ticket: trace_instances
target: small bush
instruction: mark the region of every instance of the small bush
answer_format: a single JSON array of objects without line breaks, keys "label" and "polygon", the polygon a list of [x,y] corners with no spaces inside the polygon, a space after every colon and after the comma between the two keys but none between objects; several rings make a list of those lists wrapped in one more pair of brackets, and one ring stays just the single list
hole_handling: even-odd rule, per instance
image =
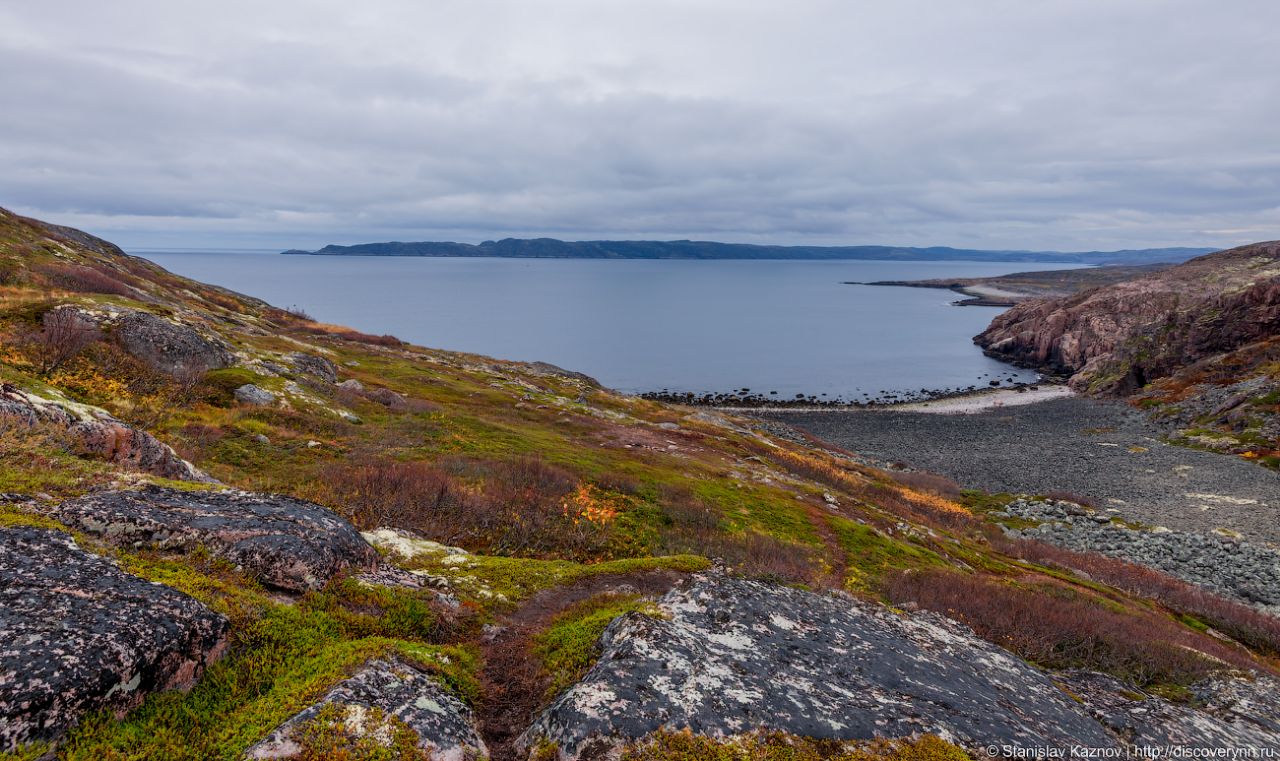
[{"label": "small bush", "polygon": [[19,339],[19,343],[40,374],[47,376],[55,372],[84,352],[87,348],[102,337],[100,330],[92,323],[71,309],[54,309],[44,313],[40,329],[24,333]]},{"label": "small bush", "polygon": [[607,526],[583,514],[573,498],[579,482],[569,473],[533,457],[507,461],[460,460],[451,462],[452,473],[427,462],[402,462],[372,459],[358,463],[327,466],[318,473],[318,499],[343,508],[362,527],[392,526],[409,529],[431,539],[493,554],[594,560],[609,555],[609,532]]},{"label": "small bush", "polygon": [[914,490],[933,494],[952,500],[959,500],[965,491],[955,480],[944,476],[923,471],[906,471],[892,473],[893,479],[899,483]]}]

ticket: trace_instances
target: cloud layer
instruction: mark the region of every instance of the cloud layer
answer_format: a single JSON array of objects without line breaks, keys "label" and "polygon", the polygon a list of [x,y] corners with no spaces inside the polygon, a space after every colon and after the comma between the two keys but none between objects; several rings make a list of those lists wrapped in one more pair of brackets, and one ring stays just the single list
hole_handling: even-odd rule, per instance
[{"label": "cloud layer", "polygon": [[327,243],[545,235],[570,238],[679,237],[778,243],[869,243],[1077,249],[1165,245],[1224,245],[1280,237],[1280,4],[1265,0],[1218,3],[1165,0],[976,0],[970,3],[723,0],[522,0],[171,2],[49,0],[0,6],[0,205],[89,229],[128,245],[312,247]]}]

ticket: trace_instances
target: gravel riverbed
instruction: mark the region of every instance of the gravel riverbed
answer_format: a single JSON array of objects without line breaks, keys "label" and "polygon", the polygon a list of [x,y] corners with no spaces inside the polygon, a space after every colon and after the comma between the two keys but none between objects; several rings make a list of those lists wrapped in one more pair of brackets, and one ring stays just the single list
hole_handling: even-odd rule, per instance
[{"label": "gravel riverbed", "polygon": [[1127,404],[1082,398],[1060,398],[1033,404],[992,409],[972,414],[942,414],[893,410],[803,411],[768,410],[753,413],[759,419],[789,424],[848,450],[885,463],[899,463],[951,477],[964,486],[988,491],[1031,494],[1066,493],[1078,495],[1126,520],[1202,533],[1225,528],[1251,540],[1280,546],[1280,473],[1234,456],[1194,450],[1164,443],[1164,431]]}]

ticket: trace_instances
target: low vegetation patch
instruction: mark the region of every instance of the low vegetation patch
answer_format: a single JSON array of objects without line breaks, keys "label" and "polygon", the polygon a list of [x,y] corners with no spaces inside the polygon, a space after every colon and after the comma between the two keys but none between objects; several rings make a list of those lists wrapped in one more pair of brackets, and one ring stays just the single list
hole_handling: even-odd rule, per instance
[{"label": "low vegetation patch", "polygon": [[894,604],[912,603],[963,622],[984,638],[1013,651],[1029,661],[1051,668],[1086,668],[1110,673],[1140,687],[1186,686],[1226,667],[1253,669],[1261,664],[1244,650],[1219,641],[1184,626],[1157,612],[1128,610],[1122,606],[1087,595],[1067,585],[1040,577],[1013,581],[947,570],[901,571],[887,576],[882,589]]},{"label": "low vegetation patch", "polygon": [[659,732],[643,742],[629,747],[622,753],[622,761],[970,761],[970,756],[960,749],[932,735],[913,740],[857,742],[823,741],[796,737],[774,732],[757,733],[730,739],[713,739],[686,732]]},{"label": "low vegetation patch", "polygon": [[546,630],[535,636],[533,654],[538,658],[549,681],[546,698],[550,700],[580,679],[596,661],[599,655],[599,639],[608,625],[620,616],[633,611],[656,612],[655,608],[637,595],[629,594],[605,594],[578,603],[556,616]]}]

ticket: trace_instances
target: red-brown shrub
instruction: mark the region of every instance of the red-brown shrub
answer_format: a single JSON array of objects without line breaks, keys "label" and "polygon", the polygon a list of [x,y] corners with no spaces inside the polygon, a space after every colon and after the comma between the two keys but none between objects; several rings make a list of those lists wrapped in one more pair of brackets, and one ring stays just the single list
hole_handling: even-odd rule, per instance
[{"label": "red-brown shrub", "polygon": [[1225,599],[1203,588],[1182,581],[1144,566],[1098,554],[1076,552],[1033,540],[1014,540],[992,535],[992,545],[1001,552],[1030,562],[1059,567],[1078,572],[1090,578],[1128,592],[1155,600],[1176,611],[1196,618],[1257,651],[1273,656],[1280,656],[1280,619],[1263,613],[1245,604]]},{"label": "red-brown shrub", "polygon": [[1184,628],[1157,613],[1122,613],[1061,584],[1050,582],[1014,583],[977,575],[941,570],[898,572],[885,577],[884,592],[896,604],[911,602],[967,624],[979,635],[1041,665],[1056,668],[1082,667],[1108,672],[1140,686],[1159,684],[1187,685],[1221,668],[1214,658],[1237,667],[1257,669],[1261,665],[1241,649]]},{"label": "red-brown shrub", "polygon": [[55,309],[44,313],[40,330],[32,330],[20,336],[19,341],[28,357],[35,365],[40,374],[51,374],[82,353],[91,345],[101,338],[101,332],[94,324],[71,309]]},{"label": "red-brown shrub", "polygon": [[136,291],[119,278],[95,268],[76,264],[42,263],[33,267],[49,287],[78,292],[128,296],[136,295]]},{"label": "red-brown shrub", "polygon": [[567,472],[531,457],[512,461],[457,460],[439,466],[423,462],[403,462],[371,459],[360,463],[328,466],[318,474],[318,494],[310,495],[335,506],[362,527],[389,526],[409,529],[435,540],[493,554],[594,560],[608,554],[609,536],[608,528],[583,519],[567,506],[567,498],[579,482]]}]

